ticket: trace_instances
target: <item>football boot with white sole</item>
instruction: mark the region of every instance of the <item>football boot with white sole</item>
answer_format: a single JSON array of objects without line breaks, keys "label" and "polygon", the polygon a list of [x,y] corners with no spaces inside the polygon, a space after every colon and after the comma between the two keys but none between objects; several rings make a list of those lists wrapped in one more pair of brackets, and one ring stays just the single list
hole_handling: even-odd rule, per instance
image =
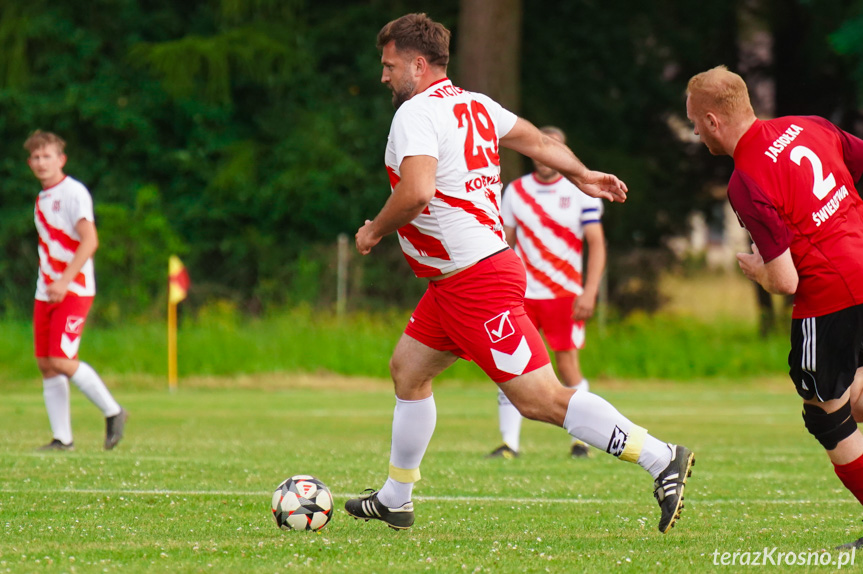
[{"label": "football boot with white sole", "polygon": [[672,453],[671,461],[655,480],[654,485],[654,495],[658,502],[661,510],[661,516],[658,528],[660,532],[667,533],[675,524],[679,518],[683,508],[684,490],[687,479],[691,474],[695,462],[694,453],[684,446],[678,446],[669,445]]},{"label": "football boot with white sole", "polygon": [[378,500],[378,491],[371,489],[366,489],[358,498],[350,499],[345,503],[345,509],[347,513],[356,519],[363,519],[367,521],[371,519],[380,520],[392,528],[399,530],[410,528],[413,524],[415,519],[413,503],[410,501],[397,508],[389,508]]}]

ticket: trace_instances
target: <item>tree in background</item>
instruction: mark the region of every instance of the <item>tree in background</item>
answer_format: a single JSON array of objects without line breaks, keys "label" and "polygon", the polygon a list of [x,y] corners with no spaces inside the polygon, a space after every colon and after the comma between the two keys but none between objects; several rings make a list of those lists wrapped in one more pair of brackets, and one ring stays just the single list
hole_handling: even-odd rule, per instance
[{"label": "tree in background", "polygon": [[[409,11],[425,11],[454,31],[453,76],[462,86],[487,92],[536,124],[557,124],[567,131],[572,146],[590,167],[619,174],[633,190],[627,203],[608,210],[605,222],[613,254],[640,249],[637,266],[624,260],[611,274],[627,286],[626,273],[657,262],[654,252],[690,212],[714,202],[705,183],[726,178],[730,169],[680,140],[672,124],[681,121],[685,80],[706,67],[737,62],[738,2],[704,0],[695,11],[688,0],[620,1],[613,7],[585,0],[554,0],[526,5],[519,1],[440,0],[349,2],[345,0],[213,0],[191,3],[142,0],[3,0],[0,16],[0,266],[0,312],[28,314],[35,276],[35,237],[32,230],[33,187],[20,144],[35,127],[60,132],[69,143],[68,172],[86,182],[93,194],[103,240],[96,266],[100,285],[121,303],[119,313],[160,309],[164,290],[162,262],[151,267],[133,259],[152,246],[146,257],[165,260],[168,248],[180,250],[195,281],[190,303],[214,297],[232,299],[251,311],[301,300],[317,301],[332,291],[331,248],[340,232],[351,237],[363,220],[376,212],[389,192],[381,151],[392,113],[389,96],[380,83],[380,62],[373,44],[378,30],[386,22]],[[777,113],[823,113],[853,131],[860,91],[842,77],[863,68],[863,44],[856,26],[861,2],[814,3],[809,0],[767,0],[776,39]],[[354,268],[351,295],[363,304],[406,305],[415,301],[421,282],[405,280],[410,273],[393,240],[381,246],[388,253]],[[133,268],[144,292],[130,286],[126,277]],[[806,47],[792,49],[795,37]]]},{"label": "tree in background", "polygon": [[838,54],[842,55],[852,78],[856,89],[856,107],[857,113],[854,124],[858,135],[863,133],[863,119],[861,119],[860,109],[863,108],[863,0],[856,0],[849,3],[844,14],[840,16],[840,24],[835,30],[831,30],[829,37],[830,45]]},{"label": "tree in background", "polygon": [[[521,89],[520,73],[522,30],[522,0],[461,0],[458,27],[457,47],[458,51],[458,74],[457,85],[465,89],[486,94],[514,113],[520,113]],[[501,148],[501,178],[505,184],[523,175],[523,162],[520,154],[506,148]]]}]

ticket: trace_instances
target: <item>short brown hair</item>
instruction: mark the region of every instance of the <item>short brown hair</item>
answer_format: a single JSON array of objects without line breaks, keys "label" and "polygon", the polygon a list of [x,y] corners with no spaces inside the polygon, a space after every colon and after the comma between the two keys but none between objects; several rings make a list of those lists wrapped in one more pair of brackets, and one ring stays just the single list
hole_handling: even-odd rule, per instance
[{"label": "short brown hair", "polygon": [[449,61],[449,47],[451,32],[441,24],[434,21],[424,13],[413,13],[401,17],[386,24],[380,31],[377,38],[377,48],[380,50],[390,42],[395,40],[395,49],[400,52],[410,51],[417,52],[428,60],[430,65],[446,68]]},{"label": "short brown hair", "polygon": [[730,117],[734,117],[741,113],[753,113],[748,91],[745,81],[739,75],[728,70],[727,66],[721,65],[696,75],[689,80],[686,92],[687,96],[694,96],[694,106],[705,111],[715,111]]},{"label": "short brown hair", "polygon": [[555,135],[560,138],[561,143],[566,143],[566,136],[562,129],[555,126],[545,126],[540,128],[539,127],[540,132],[547,135]]},{"label": "short brown hair", "polygon": [[54,144],[60,154],[64,154],[65,141],[54,133],[50,132],[44,132],[37,129],[26,140],[23,145],[24,148],[31,153],[47,145]]}]

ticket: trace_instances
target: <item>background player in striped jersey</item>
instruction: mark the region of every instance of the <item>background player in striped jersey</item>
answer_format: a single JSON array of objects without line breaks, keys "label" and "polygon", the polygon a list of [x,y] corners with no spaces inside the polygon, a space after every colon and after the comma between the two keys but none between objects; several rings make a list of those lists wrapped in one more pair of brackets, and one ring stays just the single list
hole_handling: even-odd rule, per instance
[{"label": "background player in striped jersey", "polygon": [[34,337],[37,365],[43,376],[43,394],[54,439],[40,450],[72,450],[73,446],[69,397],[70,379],[100,409],[106,418],[105,450],[113,449],[123,436],[127,413],[115,400],[95,370],[90,365],[76,359],[87,316],[95,295],[95,281],[93,259],[98,243],[91,196],[86,187],[63,172],[66,160],[64,152],[65,142],[55,134],[36,130],[23,144],[30,153],[28,164],[42,186],[33,212],[38,235],[39,268],[34,307]]},{"label": "background player in striped jersey", "polygon": [[[606,257],[605,241],[601,218],[603,208],[601,199],[589,197],[554,169],[534,160],[534,171],[512,182],[504,192],[501,209],[507,243],[516,250],[526,267],[527,287],[525,297],[525,308],[530,319],[542,333],[548,345],[554,352],[558,375],[565,387],[588,391],[589,385],[580,368],[578,352],[585,344],[585,321],[593,315]],[[498,395],[500,431],[504,443],[488,456],[511,458],[518,456],[522,416],[500,389]],[[589,456],[588,445],[575,439],[570,448],[573,457]],[[539,131],[564,144],[566,135],[559,128],[548,126]],[[583,281],[583,244],[586,239],[588,245],[587,280]]]},{"label": "background player in striped jersey", "polygon": [[[794,295],[789,373],[802,400],[805,427],[824,447],[842,484],[863,504],[863,438],[855,422],[863,420],[863,202],[855,185],[863,175],[863,141],[817,116],[790,116],[764,121],[755,118],[744,79],[721,66],[691,77],[687,90],[686,110],[695,132],[713,155],[732,155],[735,167],[728,186],[728,199],[753,241],[753,254],[737,254],[743,273],[772,293]],[[863,547],[863,537],[842,547]]]},{"label": "background player in striped jersey", "polygon": [[389,361],[396,395],[388,478],[379,492],[372,489],[344,504],[347,512],[356,518],[381,520],[393,528],[408,528],[414,523],[413,486],[420,477],[419,467],[436,426],[436,409],[432,388],[433,379],[461,357],[475,361],[526,417],[565,427],[570,434],[625,461],[636,463],[654,478],[654,492],[661,509],[659,531],[668,532],[681,513],[685,484],[695,457],[687,447],[661,442],[627,419],[609,403],[591,392],[564,388],[557,379],[541,336],[524,311],[525,266],[506,242],[499,208],[501,187],[498,145],[503,145],[550,166],[594,196],[624,201],[627,187],[615,176],[587,169],[569,149],[484,95],[459,89],[447,77],[450,31],[424,14],[410,14],[386,24],[377,36],[383,70],[381,81],[391,89],[396,112],[391,125],[384,157],[392,192],[379,213],[356,231],[356,246],[361,255],[369,254],[385,235],[396,232],[404,255],[417,277],[429,278],[428,288],[415,309]]}]

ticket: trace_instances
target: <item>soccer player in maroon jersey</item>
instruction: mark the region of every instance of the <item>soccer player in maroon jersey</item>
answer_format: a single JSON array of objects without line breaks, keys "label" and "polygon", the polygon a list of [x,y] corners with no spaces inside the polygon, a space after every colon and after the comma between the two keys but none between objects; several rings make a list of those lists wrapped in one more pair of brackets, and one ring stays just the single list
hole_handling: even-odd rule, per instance
[{"label": "soccer player in maroon jersey", "polygon": [[[816,116],[792,116],[763,121],[755,117],[744,80],[721,65],[693,77],[688,83],[686,109],[695,131],[712,154],[733,156],[735,169],[728,184],[728,199],[753,241],[753,253],[737,255],[743,273],[773,294],[794,295],[789,373],[803,402],[803,417],[806,428],[824,447],[842,484],[863,504],[863,440],[856,423],[863,419],[863,213],[863,202],[855,185],[863,174],[863,141]],[[863,547],[863,537],[843,547]]]},{"label": "soccer player in maroon jersey", "polygon": [[424,14],[409,14],[387,24],[377,36],[383,69],[381,81],[391,89],[396,110],[390,130],[384,158],[393,191],[379,213],[356,232],[356,247],[362,255],[368,254],[386,234],[397,232],[404,255],[417,277],[429,278],[427,291],[418,304],[389,362],[396,394],[388,479],[383,486],[346,502],[346,511],[356,518],[380,520],[399,530],[414,524],[413,485],[420,477],[419,467],[436,425],[436,408],[432,391],[432,380],[460,357],[475,361],[526,417],[565,427],[570,435],[625,461],[634,462],[651,474],[661,511],[659,530],[665,534],[675,523],[683,506],[683,490],[695,456],[686,446],[663,443],[630,421],[605,400],[587,391],[564,388],[556,378],[541,337],[524,310],[525,272],[523,263],[506,244],[500,210],[499,143],[555,169],[589,195],[623,201],[627,188],[617,177],[587,169],[568,148],[482,94],[469,92],[453,85],[447,76],[450,31]]}]

